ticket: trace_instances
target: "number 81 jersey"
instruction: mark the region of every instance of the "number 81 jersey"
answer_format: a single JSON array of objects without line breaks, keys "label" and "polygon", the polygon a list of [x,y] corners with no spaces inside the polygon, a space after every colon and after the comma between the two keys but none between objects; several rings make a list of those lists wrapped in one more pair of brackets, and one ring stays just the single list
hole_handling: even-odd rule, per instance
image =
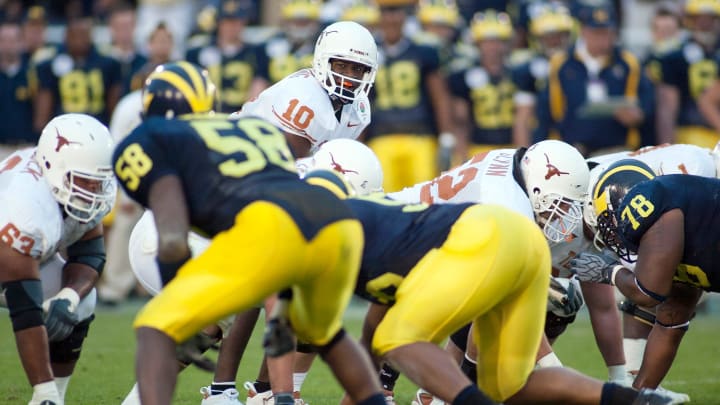
[{"label": "number 81 jersey", "polygon": [[720,180],[690,175],[674,174],[657,177],[634,186],[624,198],[617,211],[618,219],[618,233],[624,245],[632,251],[637,252],[642,237],[655,222],[666,212],[676,209],[682,210],[684,221],[684,249],[680,264],[676,271],[675,280],[687,283],[711,291],[720,291],[720,261],[716,258],[720,257]]},{"label": "number 81 jersey", "polygon": [[246,103],[237,115],[244,117],[254,116],[263,118],[271,122],[286,132],[307,139],[311,145],[311,153],[315,153],[321,144],[330,140],[341,138],[356,139],[370,122],[371,118],[370,106],[367,97],[363,95],[358,96],[353,103],[344,105],[339,120],[335,115],[334,109],[328,94],[315,77],[310,69],[303,69],[289,76],[265,90],[255,99]]}]

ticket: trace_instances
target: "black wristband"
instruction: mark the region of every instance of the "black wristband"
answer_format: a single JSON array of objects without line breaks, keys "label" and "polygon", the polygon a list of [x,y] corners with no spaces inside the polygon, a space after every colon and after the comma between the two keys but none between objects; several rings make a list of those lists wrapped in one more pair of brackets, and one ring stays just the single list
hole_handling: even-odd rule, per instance
[{"label": "black wristband", "polygon": [[160,261],[158,257],[156,260],[160,274],[161,280],[163,286],[167,285],[175,276],[180,267],[184,264],[192,257],[189,253],[188,255],[180,260],[173,262],[168,263]]}]

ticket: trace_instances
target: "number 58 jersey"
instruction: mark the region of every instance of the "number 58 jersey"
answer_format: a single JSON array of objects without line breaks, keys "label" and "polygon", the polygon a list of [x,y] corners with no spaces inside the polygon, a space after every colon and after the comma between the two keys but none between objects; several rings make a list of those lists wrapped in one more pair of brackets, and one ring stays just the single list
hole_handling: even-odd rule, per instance
[{"label": "number 58 jersey", "polygon": [[236,114],[243,118],[252,116],[264,118],[288,133],[302,137],[308,140],[311,145],[311,153],[315,153],[320,145],[330,140],[341,138],[356,139],[370,122],[371,118],[370,106],[367,98],[364,94],[360,96],[352,103],[343,105],[340,119],[336,118],[333,106],[327,92],[317,80],[310,69],[303,69],[287,77],[265,90],[255,99],[244,104],[241,111]]}]

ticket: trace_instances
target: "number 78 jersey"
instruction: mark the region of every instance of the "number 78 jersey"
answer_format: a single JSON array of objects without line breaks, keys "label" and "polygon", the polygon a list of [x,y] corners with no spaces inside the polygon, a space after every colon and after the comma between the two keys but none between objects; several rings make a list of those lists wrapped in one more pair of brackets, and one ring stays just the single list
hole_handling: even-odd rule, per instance
[{"label": "number 78 jersey", "polygon": [[334,109],[328,94],[315,77],[310,69],[303,69],[289,76],[265,90],[255,99],[244,104],[242,110],[235,114],[241,117],[261,117],[281,128],[284,132],[305,138],[310,142],[312,154],[325,142],[340,138],[356,139],[370,122],[371,118],[370,106],[367,98],[364,94],[357,97],[354,103],[343,105],[339,122],[336,117]]},{"label": "number 78 jersey", "polygon": [[525,216],[534,221],[534,215],[530,201],[524,189],[520,183],[519,175],[515,169],[515,155],[520,151],[513,149],[498,149],[476,155],[464,164],[442,174],[433,180],[427,181],[388,195],[392,199],[409,203],[416,203],[421,202],[430,204],[445,203],[467,203],[494,204],[501,205]]}]

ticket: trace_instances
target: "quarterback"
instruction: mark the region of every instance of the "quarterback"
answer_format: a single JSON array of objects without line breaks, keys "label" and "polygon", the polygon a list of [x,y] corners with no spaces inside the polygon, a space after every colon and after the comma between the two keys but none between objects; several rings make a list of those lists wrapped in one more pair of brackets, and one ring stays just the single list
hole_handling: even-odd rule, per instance
[{"label": "quarterback", "polygon": [[[0,240],[0,281],[15,335],[20,358],[34,392],[29,405],[61,405],[82,346],[92,320],[96,301],[95,285],[104,266],[105,252],[101,220],[111,210],[116,190],[110,164],[113,142],[107,128],[94,118],[83,114],[64,114],[54,118],[44,127],[36,148],[22,150],[11,155],[0,164]],[[66,248],[67,262],[57,252]]]},{"label": "quarterback", "polygon": [[262,92],[257,98],[246,103],[236,115],[243,117],[253,116],[263,118],[281,128],[286,135],[295,158],[306,157],[315,152],[322,143],[337,138],[356,139],[370,122],[371,117],[368,94],[374,82],[377,69],[377,46],[369,31],[357,23],[344,21],[329,25],[320,34],[315,45],[312,68],[297,71]]}]

